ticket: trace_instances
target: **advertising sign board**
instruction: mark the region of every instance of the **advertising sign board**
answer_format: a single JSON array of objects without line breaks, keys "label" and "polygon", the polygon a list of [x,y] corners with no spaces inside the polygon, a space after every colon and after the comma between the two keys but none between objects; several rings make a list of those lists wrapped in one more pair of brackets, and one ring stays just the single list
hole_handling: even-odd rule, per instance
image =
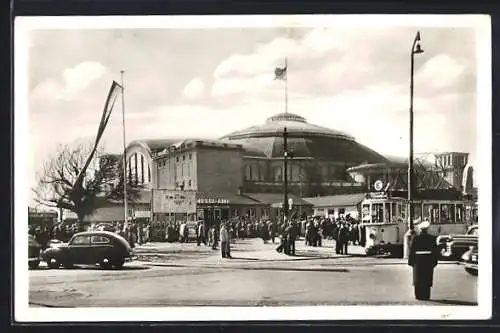
[{"label": "advertising sign board", "polygon": [[196,193],[193,191],[166,190],[160,189],[153,189],[152,194],[153,199],[152,208],[154,213],[196,213]]}]

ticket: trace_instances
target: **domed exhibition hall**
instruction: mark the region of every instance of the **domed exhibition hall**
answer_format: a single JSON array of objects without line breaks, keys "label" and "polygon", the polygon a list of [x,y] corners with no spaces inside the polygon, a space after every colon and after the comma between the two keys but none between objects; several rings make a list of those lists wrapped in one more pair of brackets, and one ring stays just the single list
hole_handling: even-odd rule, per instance
[{"label": "domed exhibition hall", "polygon": [[[166,207],[165,203],[156,205],[155,192],[174,193],[186,193],[193,197],[192,207],[196,206],[196,213],[188,213],[190,219],[211,217],[224,219],[236,216],[262,217],[275,215],[283,201],[283,163],[284,155],[283,132],[286,127],[288,138],[287,176],[289,196],[292,200],[292,214],[311,214],[313,204],[308,198],[331,196],[332,200],[338,199],[347,205],[359,199],[361,194],[371,191],[375,181],[382,180],[390,189],[400,190],[406,188],[407,174],[407,160],[384,156],[358,142],[347,133],[309,123],[303,116],[290,113],[281,113],[270,117],[263,123],[227,134],[218,139],[190,138],[175,138],[132,141],[126,148],[129,181],[143,187],[140,198],[129,204],[131,215],[137,218],[169,218],[179,213],[178,208]],[[448,163],[443,165],[417,159],[415,163],[417,187],[434,188],[461,187],[461,181],[467,161],[468,153],[447,153],[444,159]]]}]

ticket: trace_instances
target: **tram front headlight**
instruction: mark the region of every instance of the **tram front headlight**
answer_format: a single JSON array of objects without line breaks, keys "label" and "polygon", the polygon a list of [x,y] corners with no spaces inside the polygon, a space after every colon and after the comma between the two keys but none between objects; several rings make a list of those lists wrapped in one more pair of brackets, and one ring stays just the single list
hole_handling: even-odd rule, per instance
[{"label": "tram front headlight", "polygon": [[371,240],[375,240],[376,238],[375,234],[371,233],[369,236],[369,237]]}]

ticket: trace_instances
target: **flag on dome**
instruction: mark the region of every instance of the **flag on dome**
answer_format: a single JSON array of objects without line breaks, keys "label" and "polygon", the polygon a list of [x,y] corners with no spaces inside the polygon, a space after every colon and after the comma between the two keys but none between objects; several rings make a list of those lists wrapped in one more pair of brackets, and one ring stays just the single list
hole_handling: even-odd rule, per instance
[{"label": "flag on dome", "polygon": [[287,79],[287,66],[285,65],[286,66],[282,68],[280,67],[276,67],[275,72],[275,80],[282,80],[286,81]]}]

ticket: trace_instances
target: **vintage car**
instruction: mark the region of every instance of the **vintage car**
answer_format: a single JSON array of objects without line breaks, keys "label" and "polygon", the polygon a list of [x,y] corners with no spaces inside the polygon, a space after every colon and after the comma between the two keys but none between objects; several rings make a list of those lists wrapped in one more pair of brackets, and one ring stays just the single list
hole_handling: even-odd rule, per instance
[{"label": "vintage car", "polygon": [[463,254],[470,250],[470,246],[477,244],[478,232],[478,225],[474,225],[469,227],[465,235],[457,235],[452,234],[450,235],[444,235],[438,236],[437,241],[437,245],[440,246],[442,259],[453,260],[460,260]]},{"label": "vintage car", "polygon": [[469,250],[463,254],[461,263],[464,267],[466,272],[474,276],[478,276],[478,248],[477,244],[472,246],[471,245]]},{"label": "vintage car", "polygon": [[108,269],[113,267],[120,268],[124,265],[125,261],[131,261],[134,254],[132,249],[127,241],[121,236],[111,232],[105,231],[90,231],[77,233],[70,239],[68,243],[60,244],[58,246],[49,248],[42,253],[42,259],[47,263],[48,267],[53,269],[58,268],[62,265],[64,267],[71,267],[76,264],[99,265],[103,268]]},{"label": "vintage car", "polygon": [[28,260],[29,268],[34,269],[38,267],[40,263],[41,259],[41,245],[35,240],[34,236],[30,235],[28,235]]}]

